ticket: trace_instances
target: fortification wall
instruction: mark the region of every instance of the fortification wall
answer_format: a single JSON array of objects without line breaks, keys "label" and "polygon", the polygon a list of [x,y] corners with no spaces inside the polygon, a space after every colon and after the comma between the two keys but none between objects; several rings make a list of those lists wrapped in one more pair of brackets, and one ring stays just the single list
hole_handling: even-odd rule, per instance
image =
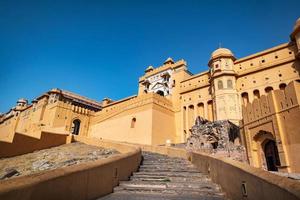
[{"label": "fortification wall", "polygon": [[287,43],[247,57],[240,59],[235,61],[234,69],[237,74],[236,88],[244,100],[243,102],[245,106],[247,102],[251,102],[256,99],[272,90],[281,89],[285,87],[288,83],[294,80],[299,80],[300,62],[295,58],[296,46],[292,43]]},{"label": "fortification wall", "polygon": [[147,144],[164,144],[167,139],[175,142],[175,134],[174,113],[172,103],[168,100],[156,94],[150,93],[148,94],[142,95],[124,102],[110,106],[104,107],[102,111],[98,112],[95,116],[91,118],[91,122],[89,132],[89,136],[99,138],[136,143]]},{"label": "fortification wall", "polygon": [[253,72],[265,69],[269,67],[270,66],[274,66],[290,61],[295,60],[295,58],[296,46],[292,43],[285,43],[266,50],[261,52],[256,53],[239,59],[235,60],[234,65],[234,69],[238,74],[239,76],[247,74],[250,72]]},{"label": "fortification wall", "polygon": [[180,86],[180,93],[187,93],[187,92],[195,90],[201,88],[206,87],[210,85],[209,81],[210,77],[210,75],[208,71],[197,74],[193,76],[181,81]]},{"label": "fortification wall", "polygon": [[265,168],[266,166],[264,155],[264,145],[267,140],[276,141],[280,163],[279,170],[289,172],[299,172],[300,170],[299,166],[300,160],[296,152],[300,151],[300,137],[299,135],[300,129],[297,125],[300,118],[300,108],[299,104],[300,88],[300,82],[294,81],[289,83],[285,89],[281,90],[275,90],[266,95],[261,96],[260,99],[256,99],[251,103],[246,106],[243,106],[243,114],[242,131],[244,135],[244,143],[247,149],[248,155],[251,165]]},{"label": "fortification wall", "polygon": [[83,107],[73,105],[69,102],[59,101],[48,103],[48,99],[44,97],[37,102],[27,107],[23,110],[17,111],[9,117],[0,122],[0,140],[5,142],[12,143],[14,138],[15,132],[22,133],[22,135],[30,137],[39,139],[42,131],[46,131],[54,132],[58,134],[67,134],[71,133],[72,123],[75,119],[79,119],[81,123],[79,131],[81,135],[87,135],[88,128],[89,124],[89,118],[94,112]]}]

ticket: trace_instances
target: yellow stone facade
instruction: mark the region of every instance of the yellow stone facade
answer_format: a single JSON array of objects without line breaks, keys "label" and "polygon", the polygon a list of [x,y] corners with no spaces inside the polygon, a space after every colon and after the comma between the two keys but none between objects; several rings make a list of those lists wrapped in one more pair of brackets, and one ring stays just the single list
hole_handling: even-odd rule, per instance
[{"label": "yellow stone facade", "polygon": [[[249,133],[249,122],[241,122],[248,114],[245,110],[260,99],[265,98],[275,90],[284,91],[287,85],[291,84],[290,88],[296,84],[292,81],[299,80],[300,64],[300,19],[298,19],[291,35],[289,42],[243,58],[236,58],[230,49],[220,48],[214,51],[208,61],[208,70],[197,74],[189,73],[186,61],[182,60],[174,61],[169,57],[161,66],[156,67],[150,66],[146,68],[144,75],[139,78],[138,94],[127,98],[116,101],[106,98],[100,102],[89,99],[70,92],[58,89],[51,90],[37,98],[30,104],[24,99],[20,99],[15,107],[0,116],[0,141],[13,143],[14,133],[22,134],[38,139],[43,131],[52,132],[59,134],[77,134],[92,137],[136,143],[157,145],[169,143],[180,143],[185,142],[190,133],[190,129],[198,115],[209,120],[220,120],[227,119],[238,125],[242,123],[242,129],[245,134],[242,138],[247,147],[250,162],[255,166],[261,167],[260,159],[253,149],[256,144],[252,144],[254,132]],[[283,151],[279,146],[279,156],[288,171],[293,171],[292,163],[287,156],[282,156],[281,152],[292,151],[282,145]],[[276,122],[280,132],[265,130],[276,138],[276,134],[280,134],[283,139],[288,132],[282,132],[280,123]],[[296,140],[295,144],[299,149],[300,142]]]}]

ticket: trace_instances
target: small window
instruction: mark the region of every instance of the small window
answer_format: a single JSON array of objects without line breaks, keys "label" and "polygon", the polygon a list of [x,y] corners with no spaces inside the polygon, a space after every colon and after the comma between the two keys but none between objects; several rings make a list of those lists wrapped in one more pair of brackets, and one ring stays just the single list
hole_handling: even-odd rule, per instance
[{"label": "small window", "polygon": [[132,117],[131,124],[131,128],[135,128],[136,120],[135,116],[133,119]]},{"label": "small window", "polygon": [[266,87],[265,90],[266,93],[270,93],[273,89],[273,88],[269,86],[270,87]]},{"label": "small window", "polygon": [[262,63],[266,62],[264,61],[266,60],[262,60]]},{"label": "small window", "polygon": [[228,89],[232,89],[233,88],[233,84],[231,79],[227,80],[227,87]]},{"label": "small window", "polygon": [[223,83],[220,79],[218,82],[218,89],[223,89]]},{"label": "small window", "polygon": [[259,99],[260,98],[260,94],[259,90],[254,90],[253,93],[255,98]]},{"label": "small window", "polygon": [[279,56],[275,56],[275,59],[279,58],[277,57]]},{"label": "small window", "polygon": [[279,86],[280,90],[284,90],[286,88],[286,84],[285,83],[281,83]]}]

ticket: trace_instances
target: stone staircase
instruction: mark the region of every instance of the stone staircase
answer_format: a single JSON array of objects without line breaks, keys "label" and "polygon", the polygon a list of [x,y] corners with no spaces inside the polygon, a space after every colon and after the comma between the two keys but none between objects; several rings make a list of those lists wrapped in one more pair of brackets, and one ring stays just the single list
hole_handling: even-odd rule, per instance
[{"label": "stone staircase", "polygon": [[133,173],[129,181],[121,181],[118,187],[115,188],[113,193],[99,199],[104,200],[138,200],[136,199],[143,200],[153,199],[162,200],[194,200],[198,199],[205,200],[218,200],[225,199],[225,196],[218,185],[213,183],[210,179],[207,174],[200,173],[189,161],[181,158],[175,158],[164,155],[147,152],[143,152],[143,161],[138,172]]}]

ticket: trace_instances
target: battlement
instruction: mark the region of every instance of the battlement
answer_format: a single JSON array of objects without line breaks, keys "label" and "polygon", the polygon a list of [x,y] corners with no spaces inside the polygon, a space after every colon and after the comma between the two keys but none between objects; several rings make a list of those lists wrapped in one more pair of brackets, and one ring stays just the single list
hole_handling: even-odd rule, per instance
[{"label": "battlement", "polygon": [[293,81],[288,84],[286,88],[281,90],[280,89],[272,91],[266,95],[262,95],[259,99],[255,99],[252,103],[248,103],[247,105],[242,107],[243,119],[243,124],[246,125],[255,121],[257,121],[275,114],[287,111],[292,108],[300,106],[300,82],[296,81]]}]

